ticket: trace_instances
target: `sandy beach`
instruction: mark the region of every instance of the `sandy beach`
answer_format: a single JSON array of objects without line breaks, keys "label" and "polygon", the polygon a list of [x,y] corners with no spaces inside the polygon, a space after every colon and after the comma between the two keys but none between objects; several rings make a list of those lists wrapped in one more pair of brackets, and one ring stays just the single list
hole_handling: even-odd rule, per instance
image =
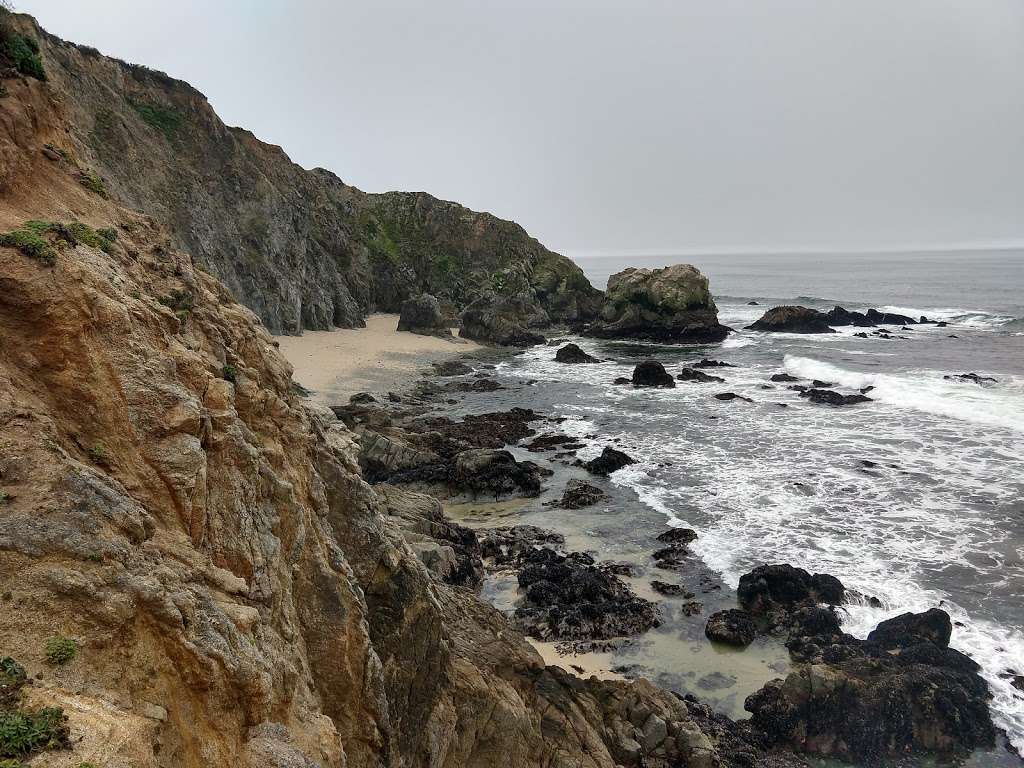
[{"label": "sandy beach", "polygon": [[400,390],[408,386],[410,379],[432,362],[454,357],[479,348],[479,344],[459,338],[446,339],[397,331],[398,314],[375,314],[368,317],[364,328],[323,331],[306,331],[300,336],[276,336],[282,353],[294,368],[293,379],[310,391],[313,398],[326,404],[346,402],[351,395],[365,391],[381,393]]}]

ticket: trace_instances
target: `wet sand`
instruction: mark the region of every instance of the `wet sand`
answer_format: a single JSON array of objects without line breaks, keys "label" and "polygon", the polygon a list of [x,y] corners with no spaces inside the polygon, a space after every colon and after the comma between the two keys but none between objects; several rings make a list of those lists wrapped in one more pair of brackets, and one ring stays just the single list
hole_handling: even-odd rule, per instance
[{"label": "wet sand", "polygon": [[366,320],[366,327],[358,329],[337,329],[330,331],[305,331],[302,336],[276,336],[282,353],[294,368],[293,379],[311,392],[314,399],[325,404],[345,403],[351,395],[360,392],[382,393],[407,390],[416,372],[432,362],[452,358],[480,348],[476,343],[455,337],[448,339],[397,331],[398,314],[372,314]]}]

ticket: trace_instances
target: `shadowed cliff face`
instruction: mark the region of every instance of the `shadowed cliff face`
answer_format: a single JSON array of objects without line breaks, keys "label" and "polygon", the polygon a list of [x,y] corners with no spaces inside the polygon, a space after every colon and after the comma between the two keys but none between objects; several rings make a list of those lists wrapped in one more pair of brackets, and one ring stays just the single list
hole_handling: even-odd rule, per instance
[{"label": "shadowed cliff face", "polygon": [[245,130],[224,126],[202,94],[187,84],[142,67],[130,66],[36,30],[52,92],[61,96],[66,121],[59,145],[99,175],[112,197],[167,224],[175,245],[191,253],[197,262],[221,279],[238,299],[253,309],[272,332],[298,333],[302,328],[358,327],[369,310],[397,311],[403,299],[425,291],[462,308],[491,283],[493,275],[511,266],[522,268],[553,321],[587,319],[596,314],[600,295],[571,261],[546,249],[516,224],[420,193],[365,194],[322,169],[307,171],[292,163],[280,148],[261,142]]}]

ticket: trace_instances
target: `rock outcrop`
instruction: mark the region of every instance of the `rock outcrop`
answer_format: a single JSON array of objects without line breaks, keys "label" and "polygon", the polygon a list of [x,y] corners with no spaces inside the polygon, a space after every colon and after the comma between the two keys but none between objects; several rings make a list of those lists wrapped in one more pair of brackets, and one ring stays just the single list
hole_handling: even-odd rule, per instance
[{"label": "rock outcrop", "polygon": [[422,335],[451,336],[451,325],[444,313],[437,299],[429,294],[421,294],[402,301],[400,312],[400,317],[397,330],[410,332]]},{"label": "rock outcrop", "polygon": [[555,360],[557,362],[569,364],[588,364],[601,362],[601,361],[585,352],[577,345],[573,343],[568,343],[556,351]]},{"label": "rock outcrop", "polygon": [[500,296],[488,293],[474,301],[462,312],[459,336],[464,338],[503,346],[526,347],[545,343],[545,337],[536,330],[550,325],[550,317],[532,298],[520,294],[509,296]]},{"label": "rock outcrop", "polygon": [[799,306],[779,306],[767,310],[760,319],[747,327],[748,330],[754,330],[772,332],[799,333],[835,333],[834,329],[830,327],[828,315],[817,310]]},{"label": "rock outcrop", "polygon": [[602,338],[634,338],[673,343],[710,343],[723,341],[730,330],[718,323],[717,309],[709,289],[708,279],[692,265],[681,264],[654,270],[630,268],[610,277],[599,318],[585,328],[585,334]]},{"label": "rock outcrop", "polygon": [[634,387],[674,388],[676,386],[674,380],[661,363],[655,360],[646,360],[636,365],[632,374],[631,381]]}]

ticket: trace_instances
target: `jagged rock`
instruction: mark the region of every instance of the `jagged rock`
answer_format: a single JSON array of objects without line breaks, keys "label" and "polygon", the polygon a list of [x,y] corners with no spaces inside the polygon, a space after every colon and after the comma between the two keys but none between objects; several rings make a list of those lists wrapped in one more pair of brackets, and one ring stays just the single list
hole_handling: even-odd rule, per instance
[{"label": "jagged rock", "polygon": [[676,379],[680,381],[706,383],[724,383],[725,379],[720,377],[707,374],[693,368],[683,368],[681,372]]},{"label": "jagged rock", "polygon": [[489,528],[480,533],[481,556],[492,560],[498,565],[506,565],[518,563],[526,553],[538,547],[552,545],[560,548],[566,542],[563,535],[531,525],[519,525],[508,527]]},{"label": "jagged rock", "polygon": [[820,311],[800,306],[780,306],[767,310],[759,320],[746,328],[750,330],[793,333],[835,333],[834,329],[829,326],[828,316]]},{"label": "jagged rock", "polygon": [[[788,646],[798,666],[785,680],[774,680],[744,702],[753,726],[775,741],[787,743],[803,751],[871,764],[926,751],[942,754],[961,754],[994,744],[994,730],[989,712],[987,683],[977,674],[980,667],[961,653],[946,647],[948,619],[932,612],[919,616],[907,614],[875,630],[888,644],[860,640],[840,633],[837,622],[818,619],[807,620],[811,609],[804,609],[800,637],[791,636]],[[823,633],[814,635],[811,628],[822,622]]]},{"label": "jagged rock", "polygon": [[667,342],[685,342],[708,343],[721,341],[728,335],[729,329],[719,324],[717,310],[709,289],[707,278],[693,266],[683,264],[653,270],[629,268],[610,277],[599,318],[585,329],[585,334],[602,338],[636,338]]},{"label": "jagged rock", "polygon": [[816,388],[811,388],[800,392],[800,397],[808,398],[811,402],[835,406],[839,406],[872,402],[872,398],[860,393],[856,394],[849,394],[845,395],[832,390]]},{"label": "jagged rock", "polygon": [[875,325],[865,314],[847,310],[840,306],[836,306],[826,314],[830,326],[844,326],[871,327]]},{"label": "jagged rock", "polygon": [[397,327],[397,331],[406,331],[422,335],[451,336],[451,327],[441,308],[440,304],[434,296],[427,294],[422,294],[405,300],[401,305],[399,322]]},{"label": "jagged rock", "polygon": [[794,382],[799,381],[799,377],[794,376],[784,372],[782,373],[773,374],[770,378],[770,381],[775,382]]},{"label": "jagged rock", "polygon": [[949,615],[941,609],[933,608],[921,614],[905,613],[880,623],[868,636],[869,641],[890,649],[903,648],[924,641],[931,642],[942,647],[948,646],[952,635],[952,625]]},{"label": "jagged rock", "polygon": [[694,595],[681,585],[668,583],[658,580],[654,580],[650,582],[651,588],[660,594],[668,596],[677,596],[691,599]]},{"label": "jagged rock", "polygon": [[973,372],[967,373],[948,375],[944,375],[943,379],[952,380],[958,380],[971,382],[983,386],[997,382],[996,378],[983,376]]},{"label": "jagged rock", "polygon": [[469,305],[462,313],[459,335],[464,338],[505,346],[523,347],[546,343],[544,336],[532,329],[550,326],[550,317],[534,300],[522,295],[508,296],[485,294]]},{"label": "jagged rock", "polygon": [[646,360],[636,365],[633,372],[631,381],[634,387],[651,387],[674,388],[676,383],[661,363],[655,360]]},{"label": "jagged rock", "polygon": [[600,455],[589,461],[582,464],[585,469],[593,474],[601,476],[607,476],[623,467],[637,463],[634,459],[627,454],[616,449],[605,446]]},{"label": "jagged rock", "polygon": [[753,402],[753,399],[731,392],[727,392],[723,393],[718,393],[713,396],[720,401],[734,401],[739,400],[747,402]]},{"label": "jagged rock", "polygon": [[573,343],[569,343],[557,350],[555,357],[556,362],[572,364],[595,363],[601,362],[597,358],[593,357],[586,353],[577,345]]},{"label": "jagged rock", "polygon": [[657,541],[664,543],[679,544],[690,544],[698,538],[697,533],[691,529],[679,527],[677,528],[671,528],[657,536]]},{"label": "jagged rock", "polygon": [[741,607],[754,614],[764,615],[780,609],[788,612],[795,608],[819,603],[838,604],[844,600],[845,590],[839,579],[827,574],[811,574],[806,570],[786,564],[761,565],[740,577],[737,593],[737,598]]},{"label": "jagged rock", "polygon": [[523,446],[530,452],[544,452],[553,450],[566,451],[575,451],[586,446],[576,438],[567,435],[557,434],[549,434],[547,435],[541,435]]},{"label": "jagged rock", "polygon": [[713,368],[734,367],[738,367],[733,364],[721,361],[717,361],[712,359],[705,358],[692,365],[693,368],[701,369],[702,368]]},{"label": "jagged rock", "polygon": [[752,643],[756,636],[757,630],[752,616],[747,611],[736,609],[728,609],[712,614],[707,621],[705,628],[705,634],[711,641],[735,646],[744,647]]},{"label": "jagged rock", "polygon": [[450,482],[459,489],[468,491],[474,495],[485,494],[497,498],[504,495],[538,496],[541,489],[540,473],[537,466],[531,462],[517,462],[509,451],[482,448],[463,451],[456,456],[454,467],[450,477]]},{"label": "jagged rock", "polygon": [[632,383],[632,379],[625,377],[616,377],[613,382],[614,385],[628,385]]},{"label": "jagged rock", "polygon": [[868,309],[865,314],[866,319],[873,325],[915,325],[917,321],[910,317],[894,313],[883,313],[875,309]]},{"label": "jagged rock", "polygon": [[526,633],[541,639],[591,640],[636,635],[658,625],[661,619],[656,605],[638,597],[619,579],[596,568],[591,558],[574,554],[565,557],[549,549],[537,549],[526,552],[522,559],[523,567],[518,576],[519,585],[525,592],[525,604],[515,611],[516,620]]},{"label": "jagged rock", "polygon": [[578,509],[594,505],[606,499],[607,495],[599,488],[578,479],[570,479],[559,502],[559,506],[568,509]]}]

